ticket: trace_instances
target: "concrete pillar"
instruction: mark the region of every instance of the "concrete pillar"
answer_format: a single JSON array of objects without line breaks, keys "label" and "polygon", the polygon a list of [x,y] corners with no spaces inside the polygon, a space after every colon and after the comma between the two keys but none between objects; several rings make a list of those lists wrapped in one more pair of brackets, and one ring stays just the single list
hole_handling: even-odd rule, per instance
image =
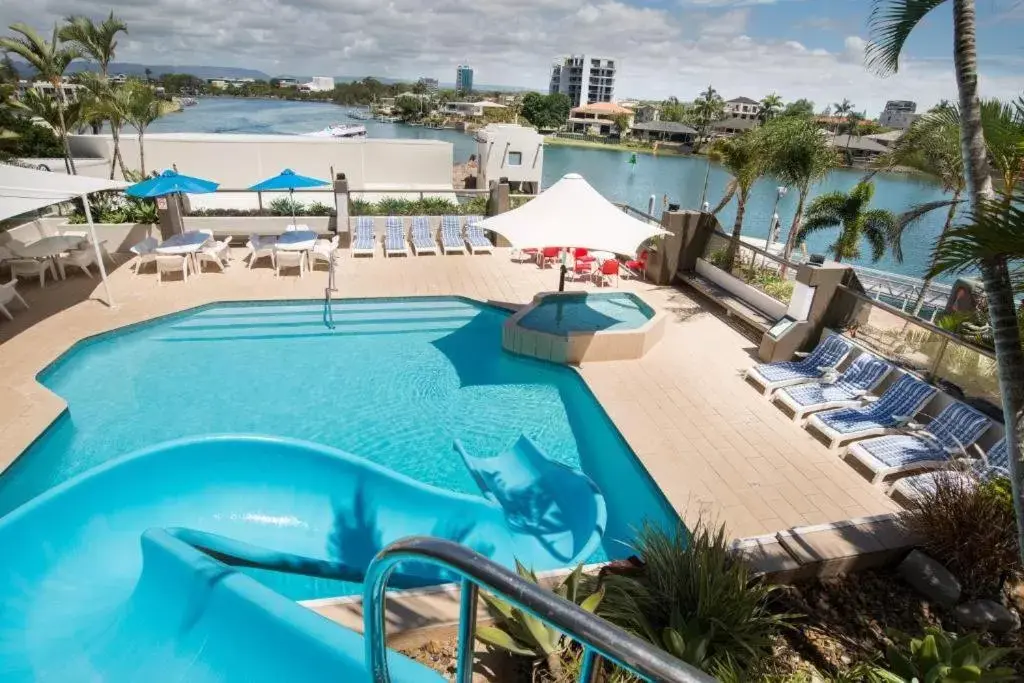
[{"label": "concrete pillar", "polygon": [[174,194],[156,198],[159,221],[159,227],[162,240],[167,239],[171,236],[185,232],[184,217],[190,210],[190,205],[187,195]]},{"label": "concrete pillar", "polygon": [[487,216],[494,216],[506,212],[510,210],[510,188],[507,182],[490,181],[489,189],[490,193],[487,205]]},{"label": "concrete pillar", "polygon": [[656,251],[650,254],[647,269],[648,278],[659,285],[670,285],[679,271],[693,271],[697,260],[704,252],[708,241],[717,223],[714,218],[695,211],[676,211],[663,212],[660,226],[672,234],[663,237]]},{"label": "concrete pillar", "polygon": [[[841,292],[839,288],[851,269],[848,265],[832,262],[827,262],[820,265],[802,264],[797,271],[794,293],[786,317],[762,337],[758,357],[764,362],[773,362],[792,359],[794,352],[809,349],[817,344],[828,321],[830,308],[834,309],[833,302]],[[792,320],[788,326],[781,327],[787,319]],[[807,297],[811,300],[808,306]]]},{"label": "concrete pillar", "polygon": [[348,182],[344,173],[338,173],[333,184],[336,213],[336,219],[334,227],[334,231],[339,234],[347,235],[350,231],[351,202],[350,198]]}]

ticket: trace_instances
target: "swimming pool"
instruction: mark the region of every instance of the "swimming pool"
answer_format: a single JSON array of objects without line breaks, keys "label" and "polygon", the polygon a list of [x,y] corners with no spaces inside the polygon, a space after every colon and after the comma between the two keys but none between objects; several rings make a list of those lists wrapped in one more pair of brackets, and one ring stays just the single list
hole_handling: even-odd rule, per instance
[{"label": "swimming pool", "polygon": [[577,293],[573,292],[545,298],[518,321],[520,326],[541,332],[552,333],[588,332],[636,329],[648,322],[654,315],[654,310],[638,297],[627,292],[601,293]]},{"label": "swimming pool", "polygon": [[[0,479],[0,514],[57,484],[116,457],[166,441],[210,434],[265,434],[321,444],[347,452],[422,483],[469,496],[481,495],[452,445],[456,438],[473,454],[499,454],[525,433],[553,460],[586,473],[606,495],[607,523],[602,546],[588,562],[628,556],[628,542],[642,523],[675,524],[674,513],[577,374],[570,369],[504,353],[499,340],[507,312],[455,298],[335,301],[335,330],[325,328],[321,302],[285,302],[212,305],[83,342],[40,375],[41,382],[68,401],[69,410],[28,449]],[[252,572],[258,579],[296,599],[338,594],[339,586],[283,579],[266,572]],[[187,482],[181,495],[201,495],[205,484],[201,466]],[[96,495],[80,516],[104,516],[106,499]],[[258,477],[246,473],[247,485],[257,486]]]}]

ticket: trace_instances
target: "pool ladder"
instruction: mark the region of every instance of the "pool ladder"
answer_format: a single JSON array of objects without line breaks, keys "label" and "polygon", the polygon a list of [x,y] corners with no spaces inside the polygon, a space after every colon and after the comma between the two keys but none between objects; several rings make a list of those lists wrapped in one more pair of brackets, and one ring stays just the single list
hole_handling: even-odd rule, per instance
[{"label": "pool ladder", "polygon": [[336,292],[335,277],[335,266],[336,250],[331,250],[329,264],[329,278],[327,287],[325,289],[323,318],[325,326],[329,329],[334,330],[335,326],[332,302],[332,292]]},{"label": "pool ladder", "polygon": [[379,552],[367,569],[363,597],[366,662],[376,683],[390,682],[387,663],[385,606],[387,581],[400,562],[431,563],[458,575],[461,583],[456,683],[471,683],[473,676],[474,648],[478,593],[481,588],[562,632],[583,647],[583,658],[578,680],[587,683],[597,680],[602,658],[650,681],[677,683],[713,683],[716,679],[567,601],[468,548],[451,541],[429,537],[412,537],[394,542]]}]

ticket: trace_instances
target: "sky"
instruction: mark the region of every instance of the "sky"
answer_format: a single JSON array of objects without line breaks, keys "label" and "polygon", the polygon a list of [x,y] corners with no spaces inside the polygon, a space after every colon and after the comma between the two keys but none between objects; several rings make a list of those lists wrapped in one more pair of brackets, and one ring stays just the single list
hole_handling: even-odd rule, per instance
[{"label": "sky", "polygon": [[[921,111],[956,94],[952,63],[951,1],[933,12],[912,34],[898,75],[882,79],[865,68],[863,58],[871,0],[1,0],[0,27],[20,20],[43,30],[71,12],[100,18],[112,9],[130,25],[117,50],[117,60],[155,64],[230,66],[259,69],[271,75],[369,75],[414,79],[422,75],[453,83],[457,64],[468,63],[475,69],[475,82],[546,90],[552,61],[560,55],[585,53],[618,60],[616,98],[661,99],[672,95],[689,101],[710,83],[727,98],[745,96],[757,99],[775,91],[785,99],[810,98],[819,110],[846,97],[871,117],[877,116],[888,99],[915,99]],[[1024,90],[1024,0],[978,0],[979,57],[982,97],[1017,98]]]}]

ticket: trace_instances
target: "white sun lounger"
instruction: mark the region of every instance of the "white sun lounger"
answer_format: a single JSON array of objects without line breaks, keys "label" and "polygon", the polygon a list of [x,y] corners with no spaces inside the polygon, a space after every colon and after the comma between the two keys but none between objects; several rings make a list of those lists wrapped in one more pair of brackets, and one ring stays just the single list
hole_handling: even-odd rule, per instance
[{"label": "white sun lounger", "polygon": [[852,349],[852,345],[839,335],[830,335],[819,343],[815,349],[800,360],[761,364],[752,367],[745,374],[745,379],[752,380],[762,387],[763,395],[768,396],[778,388],[805,383],[819,379],[828,371],[834,369],[848,356]]},{"label": "white sun lounger", "polygon": [[799,422],[809,413],[838,408],[860,406],[863,402],[864,396],[875,389],[893,368],[890,364],[869,353],[861,353],[842,374],[834,376],[834,381],[823,380],[818,382],[796,385],[780,389],[774,393],[771,400],[787,406],[792,412],[793,422]]},{"label": "white sun lounger", "polygon": [[460,223],[460,216],[446,215],[441,217],[441,245],[444,254],[455,253],[466,254],[466,243],[462,236],[462,231]]},{"label": "white sun lounger", "polygon": [[470,252],[474,254],[479,253],[493,253],[493,245],[477,224],[484,217],[478,216],[467,216],[466,221],[466,241],[469,246]]},{"label": "white sun lounger", "polygon": [[404,222],[403,217],[391,216],[386,218],[385,228],[384,249],[385,256],[389,257],[397,255],[409,255],[408,245],[405,232]]},{"label": "white sun lounger", "polygon": [[438,254],[438,245],[431,233],[428,216],[415,216],[412,220],[410,240],[412,244],[413,250],[416,255],[427,254]]},{"label": "white sun lounger", "polygon": [[904,374],[874,402],[862,408],[842,408],[812,415],[807,422],[807,427],[815,429],[827,439],[830,448],[835,449],[843,442],[884,434],[909,423],[938,390],[908,374]]},{"label": "white sun lounger", "polygon": [[873,473],[872,483],[877,483],[891,476],[919,470],[940,469],[948,466],[953,458],[967,456],[965,449],[979,439],[992,423],[986,416],[961,402],[955,401],[943,409],[931,422],[925,425],[911,425],[911,433],[893,434],[865,440],[851,445],[847,455],[862,464]]},{"label": "white sun lounger", "polygon": [[373,256],[374,252],[374,229],[373,218],[368,216],[361,216],[356,218],[355,228],[351,242],[350,248],[352,256],[363,255],[368,255]]},{"label": "white sun lounger", "polygon": [[1005,438],[997,442],[980,458],[965,462],[963,460],[953,461],[957,468],[931,471],[917,474],[897,480],[889,490],[889,495],[907,500],[912,500],[926,493],[933,493],[937,488],[941,479],[957,479],[962,483],[969,486],[978,481],[986,481],[994,477],[1009,477],[1009,455]]}]

